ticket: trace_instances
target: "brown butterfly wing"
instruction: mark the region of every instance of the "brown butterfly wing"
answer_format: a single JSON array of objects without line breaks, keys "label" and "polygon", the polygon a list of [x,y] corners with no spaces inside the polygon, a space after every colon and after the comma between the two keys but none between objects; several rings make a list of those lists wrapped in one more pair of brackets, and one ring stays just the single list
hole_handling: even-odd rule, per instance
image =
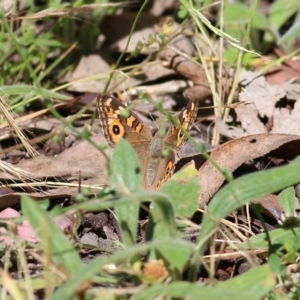
[{"label": "brown butterfly wing", "polygon": [[117,142],[122,138],[124,138],[129,141],[138,153],[139,148],[146,147],[150,142],[152,138],[152,133],[150,129],[144,124],[141,121],[137,115],[130,111],[128,116],[124,116],[121,112],[126,109],[125,105],[117,99],[109,95],[99,95],[97,98],[97,107],[104,133],[104,135],[110,146],[114,147]]},{"label": "brown butterfly wing", "polygon": [[196,101],[190,101],[186,107],[182,109],[178,117],[179,124],[181,125],[181,128],[173,125],[169,129],[165,138],[164,143],[164,144],[166,148],[171,147],[176,149],[174,150],[179,150],[180,148],[184,143],[186,139],[186,138],[182,129],[182,128],[186,131],[190,130],[191,126],[192,126],[197,115],[198,109],[198,102]]}]

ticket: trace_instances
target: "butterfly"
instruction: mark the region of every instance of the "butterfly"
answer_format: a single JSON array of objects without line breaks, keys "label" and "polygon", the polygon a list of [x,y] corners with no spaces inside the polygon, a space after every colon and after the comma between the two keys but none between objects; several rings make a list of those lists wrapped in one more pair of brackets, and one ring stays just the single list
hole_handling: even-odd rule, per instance
[{"label": "butterfly", "polygon": [[191,127],[197,114],[199,104],[195,101],[190,101],[184,109],[179,114],[178,119],[180,127],[172,125],[165,134],[161,134],[163,130],[152,131],[135,113],[131,111],[127,114],[122,113],[127,107],[118,99],[109,95],[104,94],[97,97],[97,108],[102,125],[105,137],[110,146],[114,147],[117,142],[122,138],[126,139],[132,146],[137,154],[140,164],[140,168],[142,179],[142,188],[146,189],[155,190],[159,189],[161,185],[171,177],[174,171],[176,159],[176,152],[181,148],[185,141],[185,137],[182,128],[188,131]]}]

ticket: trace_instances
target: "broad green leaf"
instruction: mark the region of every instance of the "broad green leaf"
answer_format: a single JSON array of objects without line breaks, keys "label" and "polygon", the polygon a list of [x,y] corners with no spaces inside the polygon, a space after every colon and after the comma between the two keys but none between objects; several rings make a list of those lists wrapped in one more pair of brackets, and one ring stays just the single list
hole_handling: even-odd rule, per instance
[{"label": "broad green leaf", "polygon": [[175,213],[174,208],[170,199],[166,195],[162,194],[165,197],[160,197],[156,196],[155,198],[151,198],[152,201],[150,213],[149,222],[147,226],[146,236],[146,240],[164,238],[177,237],[177,232],[175,218]]},{"label": "broad green leaf", "polygon": [[274,254],[271,254],[268,258],[268,263],[270,266],[273,272],[277,275],[283,276],[286,275],[286,269],[284,265],[282,264],[281,259],[278,255]]},{"label": "broad green leaf", "polygon": [[269,19],[272,26],[277,30],[288,21],[290,17],[299,11],[300,7],[300,5],[299,0],[277,0],[272,3],[269,15]]},{"label": "broad green leaf", "polygon": [[278,195],[278,199],[281,207],[282,208],[284,213],[290,216],[293,216],[295,212],[295,191],[293,187],[289,187],[284,190]]},{"label": "broad green leaf", "polygon": [[[139,160],[136,153],[128,141],[122,139],[117,143],[111,162],[111,177],[112,183],[118,191],[124,194],[130,194],[130,191],[136,190],[140,188]],[[115,211],[118,220],[121,227],[125,244],[128,245],[134,244],[136,240],[137,228],[138,221],[139,201],[135,198],[134,194],[131,194],[131,202],[124,205],[120,201],[115,207]]]},{"label": "broad green leaf", "polygon": [[[269,15],[269,21],[273,31],[277,33],[279,36],[279,30],[291,17],[293,15],[299,11],[299,1],[297,0],[277,0],[272,3]],[[273,41],[273,37],[269,32],[265,32],[264,39],[264,41],[269,42]]]},{"label": "broad green leaf", "polygon": [[161,187],[160,191],[168,195],[172,200],[173,205],[175,209],[176,214],[186,218],[190,217],[194,214],[197,209],[197,204],[199,196],[200,190],[200,184],[199,179],[198,172],[195,168],[194,163],[193,163],[178,172],[167,182]]},{"label": "broad green leaf", "polygon": [[56,264],[59,269],[64,270],[70,275],[76,273],[82,264],[77,252],[71,243],[65,235],[54,223],[49,217],[45,210],[42,209],[36,202],[26,195],[22,195],[21,199],[21,203],[22,211],[25,217],[30,223],[33,229],[41,241],[42,247],[46,253],[48,251],[52,261]]},{"label": "broad green leaf", "polygon": [[[252,10],[244,4],[237,2],[228,2],[224,7],[224,20],[225,26],[229,25],[229,23],[232,27],[234,25],[240,27],[243,26],[241,25],[247,26],[251,20]],[[265,30],[268,24],[268,22],[266,18],[258,11],[257,10],[254,14],[252,21],[252,26],[255,28]]]},{"label": "broad green leaf", "polygon": [[174,249],[174,244],[167,241],[163,243],[158,247],[157,246],[157,251],[161,254],[168,263],[169,267],[169,268],[176,269],[180,271],[183,271],[183,269],[186,265],[192,253],[192,245],[190,245],[186,242],[182,240],[179,240],[177,245]]},{"label": "broad green leaf", "polygon": [[216,194],[211,201],[204,216],[198,240],[201,244],[201,251],[204,251],[206,242],[213,233],[217,230],[217,226],[221,220],[233,211],[257,198],[261,197],[268,194],[273,193],[287,187],[300,182],[300,174],[299,170],[300,166],[300,159],[296,158],[293,162],[286,166],[280,167],[265,171],[262,171],[243,176],[229,183]]},{"label": "broad green leaf", "polygon": [[[300,233],[300,228],[294,228],[293,231],[291,230],[278,229],[268,233],[272,244],[283,245],[290,241],[294,239],[299,239]],[[267,249],[269,245],[266,239],[266,235],[267,234],[263,233],[255,236],[244,242],[240,244],[242,248],[257,249]]]},{"label": "broad green leaf", "polygon": [[117,188],[123,188],[124,186],[128,189],[132,191],[140,188],[140,182],[139,163],[138,158],[136,153],[128,141],[122,138],[117,144],[115,149],[113,155],[111,163],[111,176],[112,184]]},{"label": "broad green leaf", "polygon": [[144,289],[130,298],[132,300],[155,299],[187,299],[216,300],[214,299],[223,300],[239,300],[243,299],[260,300],[270,292],[275,285],[275,278],[268,265],[253,268],[241,275],[229,280],[219,283],[213,287],[208,287],[200,284],[185,282],[172,282],[168,285],[164,284],[157,284]]}]

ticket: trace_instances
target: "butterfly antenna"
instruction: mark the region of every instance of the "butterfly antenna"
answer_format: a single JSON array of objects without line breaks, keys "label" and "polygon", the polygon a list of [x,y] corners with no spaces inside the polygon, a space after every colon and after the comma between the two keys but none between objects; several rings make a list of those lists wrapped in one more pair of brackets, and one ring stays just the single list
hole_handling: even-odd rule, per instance
[{"label": "butterfly antenna", "polygon": [[150,118],[151,118],[155,125],[157,130],[159,130],[159,127],[156,121],[153,117],[152,114],[149,114]]}]

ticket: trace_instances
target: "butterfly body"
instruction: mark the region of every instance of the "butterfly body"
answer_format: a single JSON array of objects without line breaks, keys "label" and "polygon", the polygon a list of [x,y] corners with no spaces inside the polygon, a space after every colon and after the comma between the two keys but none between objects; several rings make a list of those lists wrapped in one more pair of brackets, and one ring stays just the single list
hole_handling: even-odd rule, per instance
[{"label": "butterfly body", "polygon": [[[140,162],[142,181],[142,188],[149,189],[157,190],[164,182],[170,178],[175,168],[176,156],[175,152],[181,147],[184,141],[184,136],[181,128],[174,126],[170,127],[166,134],[162,134],[162,129],[154,133],[147,125],[143,123],[137,115],[130,111],[128,115],[125,113],[126,106],[117,99],[109,95],[99,95],[97,98],[97,106],[105,137],[109,144],[112,148],[122,138],[128,140],[136,152]],[[185,109],[182,110],[179,116],[179,123],[184,130],[189,130],[196,116],[198,107],[195,102],[190,102]]]}]

